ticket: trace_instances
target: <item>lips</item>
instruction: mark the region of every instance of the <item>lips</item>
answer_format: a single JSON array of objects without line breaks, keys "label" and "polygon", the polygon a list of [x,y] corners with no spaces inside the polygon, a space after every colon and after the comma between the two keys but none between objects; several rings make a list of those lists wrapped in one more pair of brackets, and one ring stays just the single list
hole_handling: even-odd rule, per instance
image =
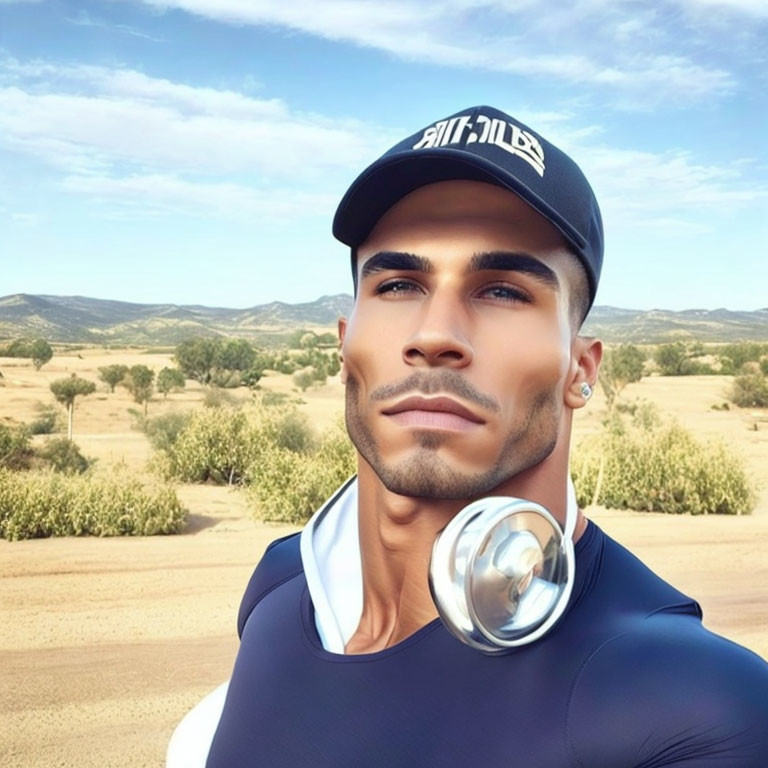
[{"label": "lips", "polygon": [[427,398],[411,396],[382,411],[383,414],[391,417],[397,422],[403,425],[452,429],[466,429],[476,424],[483,424],[484,420],[456,401],[446,397]]}]

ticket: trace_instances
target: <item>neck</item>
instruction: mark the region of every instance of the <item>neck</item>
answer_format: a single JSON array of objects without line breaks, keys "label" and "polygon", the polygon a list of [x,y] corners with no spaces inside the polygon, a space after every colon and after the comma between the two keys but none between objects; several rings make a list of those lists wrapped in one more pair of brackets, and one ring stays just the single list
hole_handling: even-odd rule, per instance
[{"label": "neck", "polygon": [[[474,499],[443,500],[402,496],[386,489],[369,464],[360,456],[358,464],[359,533],[363,580],[363,609],[359,626],[346,645],[346,653],[365,653],[378,651],[398,643],[437,617],[438,613],[429,591],[428,574],[432,547],[436,537],[458,511]],[[544,461],[514,476],[487,494],[525,498],[543,504],[564,526],[567,506],[568,458],[570,419],[565,418],[555,449]],[[574,536],[575,542],[584,531],[586,521],[580,511]]]}]

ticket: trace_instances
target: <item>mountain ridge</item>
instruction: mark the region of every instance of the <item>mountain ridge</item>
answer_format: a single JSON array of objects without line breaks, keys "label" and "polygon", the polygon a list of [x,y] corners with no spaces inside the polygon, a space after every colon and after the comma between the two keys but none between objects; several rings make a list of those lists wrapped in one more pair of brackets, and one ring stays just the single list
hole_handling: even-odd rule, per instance
[{"label": "mountain ridge", "polygon": [[[18,293],[0,297],[0,338],[41,337],[53,342],[69,343],[169,345],[194,336],[237,336],[261,343],[279,340],[284,332],[300,327],[335,327],[337,317],[350,314],[354,298],[348,294],[324,295],[313,301],[293,304],[281,300],[242,309],[161,303],[145,304],[79,296],[61,296]],[[660,309],[639,310],[599,305],[593,308],[583,328],[583,334],[598,336],[608,343],[659,343],[680,340],[695,340],[705,342],[768,341],[768,307],[750,311],[719,308],[712,310],[697,308],[676,311]]]}]

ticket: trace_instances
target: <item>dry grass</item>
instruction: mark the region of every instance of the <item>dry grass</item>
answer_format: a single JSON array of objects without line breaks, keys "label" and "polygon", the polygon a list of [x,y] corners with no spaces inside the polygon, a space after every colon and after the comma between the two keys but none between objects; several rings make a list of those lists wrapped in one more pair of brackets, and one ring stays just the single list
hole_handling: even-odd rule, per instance
[{"label": "dry grass", "polygon": [[[169,734],[184,712],[229,675],[236,650],[235,618],[239,599],[254,565],[269,541],[291,529],[252,522],[241,492],[222,487],[182,486],[179,494],[191,513],[187,530],[180,536],[121,539],[72,538],[0,543],[0,669],[0,717],[0,763],[5,767],[161,766]],[[757,510],[751,517],[691,517],[588,510],[589,516],[677,586],[703,603],[706,624],[768,657],[768,559],[764,556],[768,535],[768,412],[713,411],[710,406],[724,402],[727,379],[719,377],[648,378],[627,388],[624,401],[638,397],[654,401],[664,414],[673,414],[699,437],[719,437],[742,452],[751,472],[762,488]],[[48,382],[72,372],[98,382],[97,367],[110,364],[145,364],[158,371],[170,363],[170,355],[146,355],[131,351],[85,350],[65,356],[58,355],[38,373],[26,361],[0,359],[5,386],[0,388],[0,419],[34,420],[36,402],[52,402]],[[150,453],[144,434],[131,429],[129,409],[137,407],[124,389],[108,395],[101,386],[95,395],[79,400],[75,415],[75,439],[85,453],[106,464],[120,460],[142,469]],[[337,379],[302,395],[303,409],[320,429],[331,424],[343,410],[343,391]],[[186,391],[150,402],[149,415],[200,406],[204,390],[190,382]],[[600,427],[602,404],[599,389],[588,408],[576,416],[575,439]],[[290,376],[269,376],[262,380],[263,388],[292,393]]]}]

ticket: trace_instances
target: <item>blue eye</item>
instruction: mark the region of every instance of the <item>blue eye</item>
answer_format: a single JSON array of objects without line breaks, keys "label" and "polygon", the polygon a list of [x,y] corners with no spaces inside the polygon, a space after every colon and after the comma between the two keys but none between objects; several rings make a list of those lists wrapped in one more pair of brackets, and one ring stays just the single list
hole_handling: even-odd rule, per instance
[{"label": "blue eye", "polygon": [[491,286],[482,290],[479,295],[482,297],[487,297],[504,302],[521,302],[530,303],[530,297],[522,291],[514,287],[502,285]]},{"label": "blue eye", "polygon": [[376,294],[383,294],[400,295],[408,293],[412,293],[418,291],[419,287],[411,281],[400,279],[394,279],[383,283],[375,288]]}]

